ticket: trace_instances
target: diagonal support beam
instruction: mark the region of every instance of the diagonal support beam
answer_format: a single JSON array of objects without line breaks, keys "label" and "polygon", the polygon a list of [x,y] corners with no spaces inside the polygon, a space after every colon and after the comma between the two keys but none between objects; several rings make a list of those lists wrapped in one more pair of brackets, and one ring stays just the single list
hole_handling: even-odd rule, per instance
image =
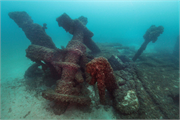
[{"label": "diagonal support beam", "polygon": [[39,25],[40,24],[33,23],[33,21],[29,15],[24,11],[22,12],[11,12],[8,14],[10,18],[14,20],[17,25],[23,30],[26,36],[31,42],[33,44],[42,46],[53,49],[56,49],[56,47],[52,40],[50,36],[47,35],[44,29],[45,28]]}]

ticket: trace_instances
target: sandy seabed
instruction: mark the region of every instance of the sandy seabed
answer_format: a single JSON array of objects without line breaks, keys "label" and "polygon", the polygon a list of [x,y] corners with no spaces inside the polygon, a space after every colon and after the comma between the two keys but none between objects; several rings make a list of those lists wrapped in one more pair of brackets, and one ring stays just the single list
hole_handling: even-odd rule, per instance
[{"label": "sandy seabed", "polygon": [[13,82],[6,82],[2,83],[1,88],[2,86],[1,111],[1,118],[4,119],[101,119],[115,119],[115,115],[114,117],[112,111],[113,107],[105,110],[103,106],[102,106],[98,109],[93,108],[89,114],[85,108],[81,108],[75,105],[69,105],[69,106],[64,114],[60,115],[55,115],[51,109],[50,107],[53,103],[45,99],[40,95],[39,95],[35,97],[36,93],[36,91],[30,91],[32,92],[26,91],[26,90],[25,86],[21,85],[24,83],[22,83],[24,79],[18,79],[18,78],[13,80]]}]

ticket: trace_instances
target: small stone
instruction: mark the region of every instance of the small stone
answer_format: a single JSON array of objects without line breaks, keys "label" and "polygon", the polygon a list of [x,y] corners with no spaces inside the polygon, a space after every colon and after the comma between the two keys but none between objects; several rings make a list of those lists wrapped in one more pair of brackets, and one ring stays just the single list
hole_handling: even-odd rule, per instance
[{"label": "small stone", "polygon": [[136,92],[134,90],[131,90],[127,91],[127,93],[121,101],[116,101],[116,108],[122,113],[126,114],[130,114],[137,111],[139,108],[139,103],[137,95],[136,97]]},{"label": "small stone", "polygon": [[120,77],[117,81],[118,85],[121,86],[127,83],[126,82],[126,81],[121,78]]}]

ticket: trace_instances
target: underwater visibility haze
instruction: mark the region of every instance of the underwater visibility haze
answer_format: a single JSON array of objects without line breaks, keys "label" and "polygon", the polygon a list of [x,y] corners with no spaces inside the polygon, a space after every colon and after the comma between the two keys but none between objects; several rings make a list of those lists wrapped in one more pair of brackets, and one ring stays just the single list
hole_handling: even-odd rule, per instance
[{"label": "underwater visibility haze", "polygon": [[131,1],[102,1],[97,1],[1,1],[1,119],[178,119],[179,117],[179,9],[179,1],[174,0],[170,1]]}]

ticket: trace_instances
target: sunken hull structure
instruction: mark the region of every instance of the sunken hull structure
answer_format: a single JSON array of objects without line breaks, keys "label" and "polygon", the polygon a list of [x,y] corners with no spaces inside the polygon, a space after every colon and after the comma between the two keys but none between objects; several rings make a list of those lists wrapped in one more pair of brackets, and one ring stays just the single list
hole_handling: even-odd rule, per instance
[{"label": "sunken hull structure", "polygon": [[[75,105],[88,111],[90,116],[92,109],[98,109],[98,106],[112,107],[114,116],[118,119],[179,119],[179,86],[169,80],[179,80],[178,72],[179,70],[178,63],[179,59],[176,58],[179,54],[178,40],[174,48],[173,54],[168,54],[164,55],[160,53],[153,53],[149,54],[143,53],[149,42],[156,42],[157,38],[163,33],[165,27],[161,26],[157,27],[153,25],[148,29],[143,37],[145,40],[137,52],[135,50],[117,43],[110,44],[110,43],[95,43],[92,38],[94,34],[86,26],[88,22],[86,17],[82,16],[76,19],[72,19],[65,13],[56,18],[57,25],[73,36],[71,40],[68,42],[67,46],[62,49],[56,47],[51,37],[46,33],[47,25],[45,22],[42,26],[33,22],[30,16],[25,11],[21,12],[10,12],[8,15],[23,31],[31,43],[26,50],[26,57],[35,62],[25,71],[24,78],[26,79],[25,86],[30,90],[35,89],[46,102],[53,103],[49,111],[53,111],[53,114],[60,116],[64,114],[71,106]],[[42,86],[46,86],[47,89],[41,90]],[[125,51],[120,53],[119,50]]]}]

